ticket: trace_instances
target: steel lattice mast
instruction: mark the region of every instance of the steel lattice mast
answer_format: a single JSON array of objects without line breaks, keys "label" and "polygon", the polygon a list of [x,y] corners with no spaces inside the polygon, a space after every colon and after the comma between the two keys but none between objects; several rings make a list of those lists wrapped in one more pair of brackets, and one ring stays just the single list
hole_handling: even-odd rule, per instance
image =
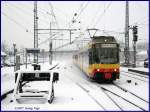
[{"label": "steel lattice mast", "polygon": [[129,55],[129,5],[128,1],[126,1],[126,5],[125,16],[125,46],[124,50],[125,60],[125,64],[128,65],[129,65],[130,61],[129,60],[130,53]]},{"label": "steel lattice mast", "polygon": [[[34,48],[38,48],[38,29],[37,31],[38,27],[38,23],[37,10],[37,1],[34,1]],[[38,63],[38,53],[34,53],[34,63]]]}]

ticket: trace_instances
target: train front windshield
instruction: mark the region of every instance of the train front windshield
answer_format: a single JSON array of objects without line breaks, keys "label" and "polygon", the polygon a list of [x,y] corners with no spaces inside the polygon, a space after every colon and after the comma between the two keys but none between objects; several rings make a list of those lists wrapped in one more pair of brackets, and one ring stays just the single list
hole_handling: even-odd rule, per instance
[{"label": "train front windshield", "polygon": [[106,64],[114,64],[119,63],[119,53],[117,44],[96,44],[95,48],[93,49],[95,49],[93,54],[95,55],[93,55],[95,63]]}]

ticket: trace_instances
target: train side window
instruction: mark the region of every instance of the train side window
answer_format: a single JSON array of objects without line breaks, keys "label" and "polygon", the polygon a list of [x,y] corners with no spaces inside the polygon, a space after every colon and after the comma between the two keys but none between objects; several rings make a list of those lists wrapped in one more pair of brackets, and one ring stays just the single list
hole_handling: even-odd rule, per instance
[{"label": "train side window", "polygon": [[78,60],[78,55],[75,55],[75,59]]},{"label": "train side window", "polygon": [[93,49],[93,62],[96,63],[100,63],[99,56],[98,58],[99,52],[98,54],[98,49],[94,48],[96,49]]},{"label": "train side window", "polygon": [[92,64],[92,52],[89,52],[89,64]]}]

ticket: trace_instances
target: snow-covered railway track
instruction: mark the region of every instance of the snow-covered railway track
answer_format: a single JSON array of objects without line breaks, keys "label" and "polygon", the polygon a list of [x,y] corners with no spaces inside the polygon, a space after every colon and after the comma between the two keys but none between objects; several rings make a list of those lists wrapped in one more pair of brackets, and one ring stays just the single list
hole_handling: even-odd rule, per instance
[{"label": "snow-covered railway track", "polygon": [[108,97],[117,105],[119,105],[117,106],[121,108],[119,109],[125,110],[122,108],[124,104],[125,105],[126,105],[125,103],[121,104],[120,102],[119,104],[117,100],[116,102],[114,97],[113,99],[113,95],[114,95],[122,100],[123,100],[127,103],[128,103],[127,105],[132,104],[133,106],[133,108],[137,108],[141,110],[146,111],[148,110],[148,105],[149,105],[148,101],[147,101],[131,92],[129,92],[129,91],[125,89],[120,87],[113,84],[111,85],[96,85],[101,88]]},{"label": "snow-covered railway track", "polygon": [[[123,108],[119,105],[117,101],[116,101],[112,98],[104,91],[104,92],[106,95],[107,96],[108,96],[115,105],[122,111],[123,111]],[[103,89],[102,88],[102,90],[103,90]]]},{"label": "snow-covered railway track", "polygon": [[95,101],[105,112],[107,110],[101,103],[90,94],[89,95],[89,90],[88,90],[78,83],[75,83],[84,91],[85,91],[88,96],[92,99],[93,99],[94,103]]},{"label": "snow-covered railway track", "polygon": [[77,86],[83,91],[84,91],[86,95],[96,103],[103,111],[112,110],[113,110],[113,109],[118,111],[119,110],[123,110],[109,98],[99,87],[95,86],[95,83],[91,82],[90,79],[86,78],[85,79],[80,77],[77,78],[79,78],[78,82],[72,77],[69,75],[65,74],[63,75],[67,77],[66,78],[70,80],[76,84],[76,86]]},{"label": "snow-covered railway track", "polygon": [[[67,78],[73,82],[81,89],[95,102],[97,104],[105,111],[107,109],[95,98],[93,98],[95,97],[91,95],[90,92],[91,91],[89,88],[92,88],[89,86],[87,87],[90,87],[87,89],[86,87],[81,85],[81,84],[73,80],[71,77],[67,76]],[[86,79],[85,81],[84,79],[85,83],[87,83]]]},{"label": "snow-covered railway track", "polygon": [[123,71],[121,71],[122,76],[130,77],[131,78],[136,79],[143,82],[148,83],[148,77],[139,75],[136,74]]},{"label": "snow-covered railway track", "polygon": [[144,99],[132,92],[116,84],[112,84],[115,86],[123,90],[124,91],[129,93],[142,100],[147,103],[150,103],[148,101]]},{"label": "snow-covered railway track", "polygon": [[[131,104],[135,106],[144,111],[147,111],[145,109],[132,102],[129,100],[128,100],[121,96],[117,94],[116,93],[109,90],[103,87],[100,88],[103,89],[103,90],[111,93],[122,99]],[[109,94],[107,93],[106,93],[107,95]],[[114,99],[113,101],[115,101]],[[119,105],[118,103],[117,105]],[[112,99],[112,98],[111,97],[111,99]]]},{"label": "snow-covered railway track", "polygon": [[[73,70],[77,71],[78,69],[75,67],[72,68],[68,67],[67,66],[67,70],[63,65],[64,72],[63,76],[66,76],[67,79],[69,79],[77,85],[81,90],[82,91],[92,100],[103,110],[126,110],[124,111],[131,110],[136,110],[134,111],[140,110],[144,110],[142,111],[148,110],[148,102],[145,96],[147,95],[141,96],[143,95],[139,94],[133,95],[138,91],[130,91],[129,87],[131,86],[127,83],[123,81],[125,81],[124,78],[127,79],[129,78],[125,78],[125,74],[124,76],[123,74],[120,80],[122,81],[117,81],[116,84],[126,84],[125,89],[124,88],[118,87],[113,84],[102,84],[89,79],[80,71],[74,73]],[[148,79],[143,77],[142,79],[145,81],[144,79]],[[136,81],[138,79],[132,78]],[[145,86],[145,83],[141,83],[139,84],[144,84]],[[140,86],[141,88],[141,85],[136,86],[136,87]],[[72,75],[69,74],[72,72]],[[106,91],[106,89],[109,90],[109,91]],[[141,78],[137,76],[139,79]],[[128,74],[131,75],[132,77],[132,74]],[[109,92],[110,90],[112,92]],[[129,89],[129,90],[126,90],[127,89]],[[133,76],[134,78],[134,75]],[[129,85],[126,85],[127,84]]]}]

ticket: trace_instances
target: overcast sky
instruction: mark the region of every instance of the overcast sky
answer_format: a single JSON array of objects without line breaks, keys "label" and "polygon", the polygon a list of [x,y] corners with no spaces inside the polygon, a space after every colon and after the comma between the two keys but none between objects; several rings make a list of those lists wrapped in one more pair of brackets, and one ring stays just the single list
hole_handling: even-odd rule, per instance
[{"label": "overcast sky", "polygon": [[[76,31],[72,36],[72,40],[76,39],[76,37],[81,37],[77,39],[79,40],[83,38],[89,38],[89,35],[84,31],[88,28],[97,28],[101,30],[105,30],[105,32],[101,31],[95,35],[110,35],[115,36],[117,40],[124,42],[124,35],[117,32],[124,32],[125,22],[125,1],[109,1],[105,2],[99,1],[55,1],[51,2],[45,1],[46,2],[38,1],[38,28],[50,28],[50,20],[52,23],[51,28],[63,28],[82,29]],[[33,33],[33,10],[34,6],[32,1],[23,1],[19,2],[13,1],[1,1],[1,14],[2,12],[1,21],[1,33],[2,41],[6,41],[11,47],[15,42],[18,47],[22,47],[33,48],[33,43],[34,38]],[[148,23],[149,21],[148,2],[144,1],[133,1],[129,2],[130,18],[130,25],[138,24],[138,29],[139,41],[148,41],[148,27],[149,29]],[[53,34],[58,33],[54,36],[57,40],[53,41],[53,48],[57,48],[57,47],[69,42],[69,32],[65,31],[61,32],[53,31]],[[48,50],[48,42],[49,34],[39,34],[39,43],[45,41],[43,45],[42,43],[39,47],[43,49]],[[74,48],[75,49],[79,41],[75,41],[75,44],[68,46],[62,49],[70,49]],[[130,46],[132,41],[132,33],[130,30]],[[49,31],[39,31],[39,33],[49,33]],[[51,10],[53,6],[53,11],[55,15],[56,19],[54,17]],[[76,21],[76,22],[72,24],[73,16]],[[78,15],[74,17],[75,12]],[[116,31],[114,32],[109,32],[107,31]],[[64,40],[58,40],[63,38]],[[56,22],[57,19],[57,24]]]}]

